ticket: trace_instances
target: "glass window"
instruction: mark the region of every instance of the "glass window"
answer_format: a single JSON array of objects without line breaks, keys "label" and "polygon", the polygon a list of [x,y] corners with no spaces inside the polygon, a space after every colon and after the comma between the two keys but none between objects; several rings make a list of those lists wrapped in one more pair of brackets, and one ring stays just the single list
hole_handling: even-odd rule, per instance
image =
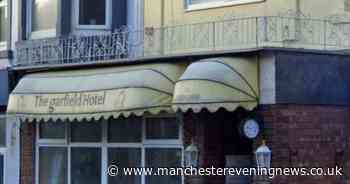
[{"label": "glass window", "polygon": [[146,121],[146,139],[178,139],[179,137],[179,124],[176,118],[147,118]]},{"label": "glass window", "polygon": [[[181,167],[181,163],[182,153],[181,149],[159,148],[147,148],[146,151],[146,167],[155,168],[170,168]],[[146,183],[149,184],[167,183],[168,184],[181,184],[181,177],[179,176],[170,176],[166,175],[168,176],[146,176]]]},{"label": "glass window", "polygon": [[40,147],[39,152],[40,157],[39,162],[39,183],[42,184],[66,184],[67,182],[67,150],[66,148],[56,147]]},{"label": "glass window", "polygon": [[224,0],[188,0],[189,4],[191,5],[204,3],[217,2],[221,2]]},{"label": "glass window", "polygon": [[109,142],[120,143],[141,142],[142,136],[142,120],[143,119],[134,117],[135,118],[129,118],[111,119],[108,124],[108,138]]},{"label": "glass window", "polygon": [[32,0],[32,7],[31,11],[32,15],[31,28],[33,32],[38,31],[54,29],[56,29],[57,17],[57,8],[58,10],[57,4],[57,0]]},{"label": "glass window", "polygon": [[[2,5],[4,6],[0,6],[0,42],[2,42],[6,41],[7,37],[7,9],[6,5]],[[1,2],[0,0],[0,4],[1,4],[5,1],[3,0]]]},{"label": "glass window", "polygon": [[6,145],[6,116],[1,116],[0,114],[0,147],[5,147]]},{"label": "glass window", "polygon": [[61,121],[54,122],[50,121],[51,122],[41,122],[39,126],[39,134],[41,139],[64,139],[66,134],[65,125],[65,123]]},{"label": "glass window", "polygon": [[73,147],[75,148],[71,148],[71,184],[97,184],[101,183],[101,149],[99,148],[83,148]]},{"label": "glass window", "polygon": [[[119,167],[119,171],[124,168],[156,167],[180,167],[182,164],[182,146],[179,140],[179,123],[176,118],[169,117],[161,118],[152,117],[148,118],[140,118],[135,116],[127,118],[111,119],[107,121],[77,122],[40,122],[37,127],[39,135],[37,144],[36,167],[39,171],[36,180],[40,184],[99,184],[106,179],[107,184],[123,183],[124,184],[156,184],[160,183],[177,184],[181,184],[182,180],[182,176],[149,176],[133,175],[127,176],[123,175],[111,176],[106,175],[106,166],[115,165]],[[156,139],[156,141],[147,141],[146,138],[151,139]]]},{"label": "glass window", "polygon": [[[119,167],[120,168],[141,167],[141,149],[139,148],[111,148],[109,149],[108,150],[108,165],[115,165]],[[135,175],[131,176],[119,175],[117,176],[109,176],[108,180],[108,184],[114,184],[118,183],[127,184],[140,184],[141,182],[141,176],[137,176]]]},{"label": "glass window", "polygon": [[71,141],[74,142],[101,142],[102,138],[102,123],[100,122],[75,122],[71,123]]},{"label": "glass window", "polygon": [[79,24],[82,25],[105,25],[106,23],[106,0],[79,0]]},{"label": "glass window", "polygon": [[250,3],[257,2],[261,2],[265,0],[243,0],[245,1],[237,0],[186,0],[188,9],[189,8],[199,8],[199,9],[211,7],[218,7],[228,5],[239,4]]}]

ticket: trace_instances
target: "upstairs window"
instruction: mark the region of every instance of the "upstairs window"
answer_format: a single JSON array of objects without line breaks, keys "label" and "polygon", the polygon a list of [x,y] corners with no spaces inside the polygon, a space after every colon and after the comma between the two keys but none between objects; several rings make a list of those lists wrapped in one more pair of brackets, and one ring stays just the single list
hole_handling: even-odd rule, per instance
[{"label": "upstairs window", "polygon": [[188,10],[197,10],[210,8],[214,8],[218,7],[234,5],[250,3],[257,2],[261,2],[266,0],[186,0]]},{"label": "upstairs window", "polygon": [[7,11],[7,0],[0,0],[0,47],[6,47],[7,33],[8,32],[7,27],[8,18]]},{"label": "upstairs window", "polygon": [[28,26],[30,34],[30,38],[55,37],[54,36],[56,35],[56,31],[57,17],[58,16],[57,11],[58,7],[57,0],[29,0],[30,4],[28,12],[29,14],[29,18],[28,23],[29,21],[29,26]]},{"label": "upstairs window", "polygon": [[110,26],[110,19],[111,15],[110,12],[109,7],[111,7],[111,1],[109,0],[75,0],[75,21],[78,29],[85,29],[83,28],[90,29],[108,29]]},{"label": "upstairs window", "polygon": [[106,0],[80,0],[79,5],[79,24],[82,25],[105,25],[106,23]]}]

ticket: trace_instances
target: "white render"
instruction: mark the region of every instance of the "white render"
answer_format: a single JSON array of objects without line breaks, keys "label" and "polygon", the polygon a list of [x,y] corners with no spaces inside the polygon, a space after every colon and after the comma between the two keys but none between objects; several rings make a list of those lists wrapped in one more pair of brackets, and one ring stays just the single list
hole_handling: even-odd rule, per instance
[{"label": "white render", "polygon": [[276,102],[276,73],[275,58],[273,54],[271,53],[272,54],[262,55],[260,57],[260,63],[259,61],[260,67],[260,104],[275,104]]}]

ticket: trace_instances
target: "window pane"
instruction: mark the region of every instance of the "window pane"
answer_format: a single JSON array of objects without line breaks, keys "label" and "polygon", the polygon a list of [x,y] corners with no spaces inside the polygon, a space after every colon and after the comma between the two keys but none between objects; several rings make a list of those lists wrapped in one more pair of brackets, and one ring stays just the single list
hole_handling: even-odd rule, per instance
[{"label": "window pane", "polygon": [[57,0],[32,0],[32,31],[46,30],[50,29],[54,29],[56,28],[57,16]]},{"label": "window pane", "polygon": [[[119,167],[120,168],[141,167],[141,149],[137,148],[110,148],[108,151],[108,165],[115,165]],[[117,176],[109,176],[108,181],[109,184],[118,184],[116,183],[125,184],[140,184],[141,182],[141,176],[127,176],[119,175]]]},{"label": "window pane", "polygon": [[113,142],[120,143],[125,142],[123,143],[137,142],[141,142],[142,136],[142,120],[143,119],[134,117],[135,118],[126,118],[114,119],[109,121],[108,130],[108,138],[109,142]]},{"label": "window pane", "polygon": [[64,139],[65,137],[65,122],[60,121],[56,122],[51,121],[49,122],[40,122],[39,131],[40,131],[39,134],[41,139]]},{"label": "window pane", "polygon": [[[146,167],[158,168],[181,167],[181,162],[182,154],[181,149],[173,149],[153,148],[148,148],[150,149],[146,149]],[[161,183],[172,184],[181,184],[181,176],[146,176],[146,183],[149,184],[157,184]]]},{"label": "window pane", "polygon": [[98,122],[94,121],[92,122],[75,122],[71,123],[71,141],[74,142],[101,142],[102,138],[102,122]]},{"label": "window pane", "polygon": [[0,42],[6,41],[7,35],[7,16],[6,7],[0,7]]},{"label": "window pane", "polygon": [[4,116],[0,116],[0,147],[5,147],[6,145],[6,117]]},{"label": "window pane", "polygon": [[189,2],[191,5],[196,4],[206,3],[213,2],[223,2],[223,0],[189,0]]},{"label": "window pane", "polygon": [[39,150],[39,183],[42,184],[66,184],[67,182],[67,152],[66,148],[52,147],[41,147]]},{"label": "window pane", "polygon": [[97,184],[101,183],[101,149],[99,148],[72,148],[71,151],[71,184]]},{"label": "window pane", "polygon": [[79,24],[82,25],[105,25],[106,7],[106,0],[80,0],[79,9]]},{"label": "window pane", "polygon": [[179,124],[176,118],[147,118],[146,121],[146,138],[149,139],[178,139],[179,137]]}]

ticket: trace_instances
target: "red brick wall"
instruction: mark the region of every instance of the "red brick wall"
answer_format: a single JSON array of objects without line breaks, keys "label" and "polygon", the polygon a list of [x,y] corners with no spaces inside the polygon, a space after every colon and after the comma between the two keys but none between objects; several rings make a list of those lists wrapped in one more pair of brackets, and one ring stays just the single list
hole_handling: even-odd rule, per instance
[{"label": "red brick wall", "polygon": [[34,159],[35,151],[35,142],[34,144],[35,138],[35,124],[33,123],[23,123],[21,129],[21,153],[20,157],[21,155],[20,181],[21,184],[34,184],[35,177],[35,168],[34,170],[35,163]]},{"label": "red brick wall", "polygon": [[[276,184],[350,184],[350,107],[330,106],[278,105],[259,106],[257,113],[265,123],[264,132],[267,143],[273,152],[272,157],[272,167],[334,167],[337,165],[344,168],[345,176],[339,177],[276,177],[271,181]],[[223,125],[239,121],[247,115],[243,113],[227,113],[222,112],[211,114],[205,111],[200,114],[187,113],[184,117],[184,138],[185,146],[190,143],[191,137],[195,136],[198,145],[201,151],[200,156],[200,167],[206,167],[211,166],[220,167],[224,167],[224,159],[226,147],[223,142],[226,140],[222,136],[224,129],[228,129]],[[220,184],[224,184],[224,177],[186,177],[186,183],[194,184],[197,183]],[[251,154],[261,142],[261,137],[255,143]]]},{"label": "red brick wall", "polygon": [[[268,146],[272,149],[273,153],[272,162],[273,167],[333,167],[337,165],[345,168],[345,176],[341,177],[278,177],[273,180],[273,184],[350,184],[350,107],[326,106],[273,105],[259,107],[258,113],[265,123],[265,134]],[[231,131],[234,127],[227,127],[227,125],[237,123],[247,115],[242,112],[229,113],[224,111],[212,114],[207,112],[198,114],[186,113],[184,117],[184,141],[185,145],[189,145],[193,136],[200,149],[200,167],[207,167],[213,166],[218,167],[225,167],[224,155],[233,150],[227,150],[235,145],[228,145],[223,132],[228,129]],[[34,184],[34,156],[35,124],[29,123],[23,125],[21,129],[21,184]],[[189,184],[224,184],[225,177],[188,177],[184,180]],[[258,140],[254,145],[258,145],[260,141]]]},{"label": "red brick wall", "polygon": [[272,182],[276,184],[292,183],[299,184],[350,184],[350,107],[328,106],[314,106],[292,105],[271,105],[259,107],[259,111],[265,123],[265,131],[268,145],[272,150],[272,167],[334,167],[337,165],[344,167],[345,176],[341,177],[277,177]]}]

